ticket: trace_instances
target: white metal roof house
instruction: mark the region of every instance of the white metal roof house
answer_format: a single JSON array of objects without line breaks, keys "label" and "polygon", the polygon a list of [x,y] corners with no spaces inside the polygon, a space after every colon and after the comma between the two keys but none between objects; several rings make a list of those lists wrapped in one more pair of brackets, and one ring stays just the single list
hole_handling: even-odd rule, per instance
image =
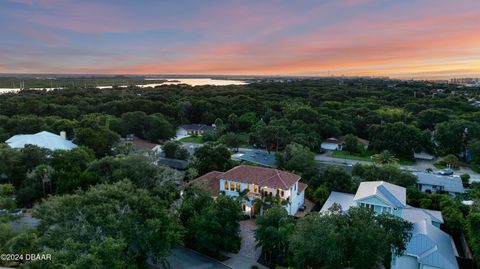
[{"label": "white metal roof house", "polygon": [[402,256],[393,255],[392,260],[391,269],[416,269],[421,268],[444,269],[459,269],[456,257],[458,253],[452,238],[438,227],[444,222],[441,212],[413,207],[406,204],[406,189],[383,181],[371,181],[369,182],[362,182],[355,194],[332,192],[323,206],[320,212],[327,213],[329,208],[334,204],[340,205],[345,212],[351,207],[356,207],[360,206],[370,208],[377,214],[384,213],[391,214],[413,223],[412,237],[406,246],[406,250]]},{"label": "white metal roof house", "polygon": [[417,186],[420,191],[424,192],[433,193],[443,191],[449,193],[450,195],[454,195],[458,194],[465,193],[465,188],[464,190],[463,184],[460,178],[448,176],[444,176],[435,174],[420,172],[413,173],[417,178]]},{"label": "white metal roof house", "polygon": [[61,135],[57,135],[46,131],[44,131],[34,134],[25,134],[15,135],[4,142],[12,148],[19,149],[23,148],[27,145],[33,145],[51,150],[69,150],[73,149],[77,147],[77,145],[66,139],[66,135],[65,132],[61,132]]}]

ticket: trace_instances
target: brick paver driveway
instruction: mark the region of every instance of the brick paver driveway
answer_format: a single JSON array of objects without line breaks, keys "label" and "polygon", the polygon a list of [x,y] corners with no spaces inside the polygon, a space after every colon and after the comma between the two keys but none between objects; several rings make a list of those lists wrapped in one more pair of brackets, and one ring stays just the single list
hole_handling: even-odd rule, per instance
[{"label": "brick paver driveway", "polygon": [[254,236],[254,232],[256,228],[255,220],[250,220],[240,221],[240,234],[242,239],[241,242],[241,248],[239,252],[235,254],[233,253],[228,256],[232,257],[224,263],[236,269],[250,269],[254,265],[262,269],[268,268],[256,262],[259,257],[261,253],[261,248],[255,249],[256,242]]}]

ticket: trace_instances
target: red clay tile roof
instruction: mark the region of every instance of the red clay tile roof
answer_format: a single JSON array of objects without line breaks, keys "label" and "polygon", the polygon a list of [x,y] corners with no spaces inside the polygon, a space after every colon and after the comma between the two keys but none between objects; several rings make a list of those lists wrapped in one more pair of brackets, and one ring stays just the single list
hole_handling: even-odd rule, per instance
[{"label": "red clay tile roof", "polygon": [[184,187],[189,187],[187,186],[195,185],[200,187],[210,192],[212,196],[216,197],[219,193],[220,188],[219,179],[217,176],[223,174],[223,172],[216,171],[212,171],[187,183]]},{"label": "red clay tile roof", "polygon": [[299,194],[307,188],[308,186],[307,184],[300,182],[299,181],[298,189],[297,193]]},{"label": "red clay tile roof", "polygon": [[233,168],[217,177],[222,179],[251,184],[286,190],[288,189],[301,178],[299,175],[294,174],[276,169],[259,167],[246,165],[241,165]]}]

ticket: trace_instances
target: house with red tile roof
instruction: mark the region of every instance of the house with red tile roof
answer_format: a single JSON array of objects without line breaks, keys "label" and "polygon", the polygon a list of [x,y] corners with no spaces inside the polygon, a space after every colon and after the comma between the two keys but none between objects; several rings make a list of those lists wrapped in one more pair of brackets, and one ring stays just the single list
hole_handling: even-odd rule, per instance
[{"label": "house with red tile roof", "polygon": [[301,176],[276,169],[245,165],[241,165],[224,172],[213,171],[189,182],[187,185],[197,185],[209,191],[213,197],[223,194],[235,197],[243,196],[242,203],[242,209],[244,213],[251,216],[255,213],[254,205],[256,200],[263,199],[267,197],[278,197],[287,211],[289,215],[295,215],[299,208],[304,204],[306,184],[300,182]]}]

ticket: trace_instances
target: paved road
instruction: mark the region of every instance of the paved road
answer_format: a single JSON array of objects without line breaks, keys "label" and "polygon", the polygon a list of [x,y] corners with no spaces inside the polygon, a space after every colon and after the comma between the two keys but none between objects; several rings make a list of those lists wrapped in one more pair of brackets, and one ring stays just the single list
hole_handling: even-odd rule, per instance
[{"label": "paved road", "polygon": [[[372,164],[372,162],[357,160],[351,160],[331,157],[326,154],[315,154],[315,160],[324,165],[338,165],[343,167],[351,173],[351,167],[357,163],[368,164]],[[405,165],[400,167],[404,170],[423,172],[428,168],[432,169],[434,173],[440,171],[433,166],[433,161],[417,160],[415,164],[409,166]],[[468,168],[462,167],[460,169],[455,171],[455,175],[460,175],[466,173],[470,175],[471,177],[470,181],[480,181],[480,173],[477,173]],[[239,148],[240,152],[260,151],[267,152],[261,149],[245,148]],[[200,144],[192,143],[183,143],[188,145],[188,147],[193,148],[200,146]]]}]

